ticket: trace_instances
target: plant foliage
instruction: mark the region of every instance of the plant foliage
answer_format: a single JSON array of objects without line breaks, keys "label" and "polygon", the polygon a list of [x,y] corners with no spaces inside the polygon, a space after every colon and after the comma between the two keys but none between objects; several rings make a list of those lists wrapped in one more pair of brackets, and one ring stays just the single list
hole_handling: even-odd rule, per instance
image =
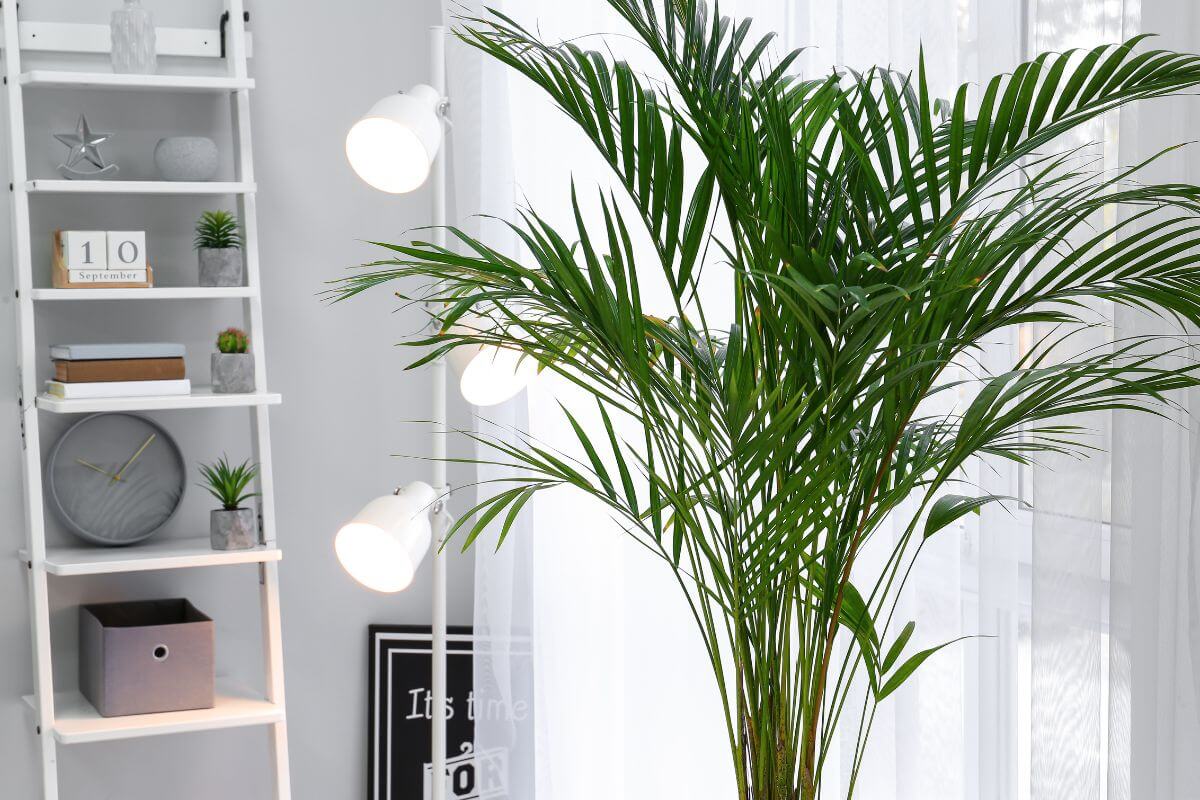
[{"label": "plant foliage", "polygon": [[[457,230],[455,250],[420,242],[384,245],[389,255],[336,285],[341,299],[394,280],[421,276],[441,310],[442,333],[409,344],[428,347],[419,365],[462,345],[516,347],[596,396],[600,424],[571,423],[585,457],[574,460],[527,437],[518,445],[475,433],[515,475],[457,523],[469,545],[490,522],[507,531],[520,508],[541,489],[568,484],[601,500],[631,534],[672,565],[691,605],[721,692],[739,799],[815,799],[835,727],[857,726],[860,746],[850,755],[857,775],[875,709],[938,649],[912,648],[914,621],[889,634],[895,599],[920,542],[996,498],[960,492],[968,459],[984,456],[1025,463],[1047,453],[1087,453],[1078,413],[1160,407],[1168,392],[1198,385],[1195,360],[1162,358],[1189,346],[1186,339],[1139,339],[1074,353],[1072,332],[1097,300],[1149,310],[1189,323],[1200,323],[1200,269],[1194,245],[1200,222],[1200,188],[1136,181],[1141,165],[1114,173],[1097,170],[1077,151],[1060,152],[1064,135],[1128,103],[1185,92],[1200,83],[1200,57],[1148,48],[1143,40],[1040,56],[984,83],[977,104],[963,85],[948,102],[931,97],[923,60],[914,75],[878,68],[806,80],[794,77],[795,51],[771,60],[771,36],[752,35],[749,21],[717,17],[699,0],[609,0],[664,75],[654,81],[605,52],[547,43],[499,12],[462,21],[460,38],[536,83],[580,129],[608,163],[628,197],[601,196],[599,214],[585,216],[576,200],[574,226],[558,231],[530,208],[511,226],[529,254],[519,260]],[[707,324],[697,275],[714,254],[727,264],[736,319],[723,331]],[[881,570],[862,577],[853,569],[864,545],[905,499],[918,508]],[[984,343],[1016,325],[1037,333],[1035,345],[1003,372],[987,372],[976,362]],[[922,403],[945,387],[948,366],[971,364],[973,399],[956,413],[931,415]],[[641,281],[664,276],[675,306],[666,319],[643,308]],[[491,331],[452,326],[468,311],[491,321]],[[649,254],[635,249],[635,226],[654,243]],[[857,675],[868,688],[865,699],[851,686]]]},{"label": "plant foliage", "polygon": [[204,481],[199,484],[221,503],[223,510],[238,510],[242,503],[252,497],[258,496],[260,492],[246,491],[250,484],[258,475],[259,465],[250,463],[249,459],[236,466],[230,464],[224,455],[214,464],[200,464],[199,469]]},{"label": "plant foliage", "polygon": [[249,337],[242,329],[231,327],[219,332],[216,342],[216,346],[219,352],[228,354],[239,353],[247,353],[249,345]]},{"label": "plant foliage", "polygon": [[237,218],[233,213],[222,210],[204,211],[196,224],[194,244],[195,249],[208,248],[213,249],[238,248],[242,247],[242,238]]}]

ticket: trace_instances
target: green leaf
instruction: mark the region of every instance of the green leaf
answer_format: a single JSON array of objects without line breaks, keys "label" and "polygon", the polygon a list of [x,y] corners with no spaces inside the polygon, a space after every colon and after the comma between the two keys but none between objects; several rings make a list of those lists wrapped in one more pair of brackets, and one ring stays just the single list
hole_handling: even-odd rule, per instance
[{"label": "green leaf", "polygon": [[890,695],[908,680],[911,676],[929,657],[948,646],[972,637],[968,636],[963,636],[925,650],[920,651],[903,662],[887,679],[876,694],[876,702],[881,701]]},{"label": "green leaf", "polygon": [[915,630],[916,621],[911,621],[906,624],[889,649],[881,664],[881,668],[883,672],[889,671],[901,654],[905,645],[906,645]]},{"label": "green leaf", "polygon": [[933,504],[927,516],[923,537],[927,538],[949,525],[968,513],[980,513],[980,509],[986,504],[1003,498],[995,496],[971,497],[953,494],[940,496]]}]

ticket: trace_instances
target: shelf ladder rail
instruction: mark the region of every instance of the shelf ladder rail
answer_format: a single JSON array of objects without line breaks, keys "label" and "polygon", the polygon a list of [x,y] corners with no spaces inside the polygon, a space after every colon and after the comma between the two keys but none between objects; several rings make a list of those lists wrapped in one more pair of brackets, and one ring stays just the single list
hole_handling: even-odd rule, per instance
[{"label": "shelf ladder rail", "polygon": [[[17,405],[21,435],[26,541],[22,554],[28,577],[34,680],[33,708],[44,800],[59,800],[58,745],[55,736],[55,696],[52,665],[49,595],[39,423],[33,273],[28,172],[21,73],[21,28],[16,0],[0,1],[0,19],[3,23],[4,91],[8,115],[13,270],[16,302],[18,385]],[[239,214],[243,223],[247,292],[240,298],[255,360],[257,390],[267,390],[255,193],[251,188],[236,195]],[[282,710],[285,706],[277,558],[258,562],[265,699]],[[268,404],[249,405],[253,457],[261,466],[259,477],[261,542],[273,549],[276,535]],[[249,88],[229,90],[237,182],[253,187],[254,175],[251,140]],[[247,79],[249,43],[243,0],[227,0],[227,69],[229,78]],[[291,800],[286,715],[281,714],[267,726],[275,800]]]},{"label": "shelf ladder rail", "polygon": [[[267,700],[285,708],[281,625],[279,602],[278,561],[259,564],[263,651]],[[276,544],[273,470],[272,466],[268,406],[258,405],[249,409],[255,459],[260,465],[258,484],[263,543],[272,546]],[[236,158],[236,180],[254,184],[249,96],[250,89],[237,89],[230,96]],[[245,262],[248,286],[261,287],[256,206],[256,195],[251,192],[237,195],[239,215],[243,223]],[[231,78],[248,78],[244,0],[228,0],[228,64]],[[245,323],[250,333],[251,350],[254,356],[256,386],[265,391],[267,384],[261,290],[243,300]],[[270,744],[277,800],[291,798],[286,719],[270,724]]]}]

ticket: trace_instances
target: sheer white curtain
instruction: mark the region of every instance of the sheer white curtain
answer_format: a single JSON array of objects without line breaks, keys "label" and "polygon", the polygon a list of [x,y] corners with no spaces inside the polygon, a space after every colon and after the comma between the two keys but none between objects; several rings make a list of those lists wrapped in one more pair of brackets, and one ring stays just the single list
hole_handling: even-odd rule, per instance
[{"label": "sheer white curtain", "polygon": [[[476,634],[498,643],[531,632],[535,689],[511,679],[506,648],[501,644],[477,659],[477,694],[482,703],[490,696],[518,699],[524,690],[535,710],[532,725],[510,726],[485,722],[478,732],[478,748],[515,747],[536,751],[536,764],[513,763],[511,797],[535,797],[520,787],[536,787],[536,796],[578,800],[606,797],[730,796],[732,787],[714,685],[689,616],[669,573],[614,529],[606,514],[572,493],[543,494],[530,504],[526,525],[496,555],[481,553],[477,560]],[[502,96],[505,110],[485,120],[477,140],[456,112],[456,155],[465,148],[475,163],[456,171],[460,210],[475,198],[481,210],[508,218],[517,202],[530,204],[553,223],[568,225],[569,175],[585,188],[608,182],[606,168],[534,89],[458,49],[454,63],[464,77],[461,91],[486,93],[485,106],[495,112]],[[557,406],[560,401],[586,416],[586,400],[568,385],[548,377],[506,409],[484,412],[480,426],[495,433],[494,422],[515,422],[541,440],[563,449],[573,439]],[[556,37],[619,29],[602,4],[567,5],[519,0],[498,7]]]},{"label": "sheer white curtain", "polygon": [[[1109,800],[1150,797],[1195,800],[1200,797],[1200,513],[1200,392],[1194,391],[1175,397],[1180,407],[1164,419],[1119,414],[1113,419],[1110,506],[1111,531],[1106,573],[1108,615],[1106,670],[1100,680],[1107,691],[1107,759],[1105,779]],[[1194,141],[1200,108],[1195,102],[1147,105],[1120,125],[1120,159],[1128,163],[1180,142]],[[1194,51],[1200,48],[1200,8],[1174,0],[1141,0],[1140,9],[1127,0],[1127,18],[1138,19],[1141,31],[1161,33],[1163,46]],[[1194,146],[1155,164],[1144,180],[1200,182]],[[1125,308],[1114,314],[1117,337],[1179,330],[1163,321]]]},{"label": "sheer white curtain", "polygon": [[[565,800],[659,797],[731,797],[734,786],[717,692],[703,646],[676,582],[666,567],[622,534],[603,510],[567,490],[540,494],[526,508],[524,526],[496,553],[477,551],[475,629],[488,644],[476,661],[477,708],[486,707],[491,698],[532,705],[533,717],[523,722],[484,720],[477,730],[477,749],[511,748],[517,754],[510,765],[511,797]],[[455,117],[454,139],[456,206],[468,228],[486,227],[493,238],[507,234],[491,220],[464,220],[461,215],[479,211],[510,219],[517,204],[530,206],[552,224],[570,229],[570,180],[576,180],[586,206],[597,186],[611,183],[610,172],[591,147],[532,85],[458,46],[451,50]],[[547,374],[513,404],[481,411],[477,426],[492,435],[513,424],[558,449],[574,454],[574,438],[557,404],[565,403],[580,420],[588,420],[591,401],[570,384]],[[620,20],[602,3],[562,3],[551,0],[504,0],[489,4],[553,39],[621,30]],[[521,649],[524,635],[532,642],[532,685],[512,651]],[[657,304],[653,285],[647,282],[642,298],[650,310]],[[657,300],[663,317],[672,312],[665,286]],[[631,49],[621,55],[636,64],[646,54]],[[484,468],[481,481],[496,474]]]},{"label": "sheer white curtain", "polygon": [[[985,465],[973,477],[983,491],[1021,498],[929,541],[901,601],[902,619],[917,619],[921,643],[936,644],[968,633],[987,636],[939,652],[881,712],[857,795],[866,798],[1009,800],[1200,798],[1200,538],[1195,477],[1200,474],[1200,441],[1186,411],[1200,409],[1200,396],[1188,396],[1172,419],[1114,417],[1088,420],[1112,455],[1085,462],[1047,462],[1022,474],[1003,465]],[[716,696],[696,635],[668,573],[612,529],[607,517],[571,495],[541,497],[500,552],[477,548],[476,632],[494,644],[477,658],[477,699],[527,705],[533,712],[481,721],[478,746],[513,748],[510,797],[561,800],[678,797],[724,800],[733,794]],[[955,86],[1007,70],[1031,53],[1122,40],[1140,31],[1163,32],[1165,47],[1200,48],[1196,14],[1187,0],[727,0],[720,9],[780,32],[783,46],[811,46],[801,65],[811,75],[836,65],[912,68],[923,45],[934,91],[947,96]],[[605,166],[535,88],[457,46],[451,67],[455,122],[453,153],[459,221],[477,229],[491,223],[463,218],[477,211],[504,217],[526,201],[553,222],[564,222],[569,177],[588,188],[608,180]],[[1196,104],[1172,100],[1104,121],[1088,131],[1109,165],[1132,162],[1165,145],[1195,137]],[[500,0],[492,5],[550,38],[624,31],[601,0]],[[541,385],[504,409],[486,409],[479,424],[517,426],[558,447],[571,440],[555,404],[580,402],[566,386]],[[1164,322],[1121,310],[1112,314],[1116,337],[1161,329]],[[1017,333],[983,354],[987,367],[1003,370],[1023,348]],[[1155,179],[1198,180],[1190,159],[1183,154],[1158,165]],[[828,785],[835,798],[852,753],[848,746]],[[532,659],[513,652],[514,638],[532,643]]]}]

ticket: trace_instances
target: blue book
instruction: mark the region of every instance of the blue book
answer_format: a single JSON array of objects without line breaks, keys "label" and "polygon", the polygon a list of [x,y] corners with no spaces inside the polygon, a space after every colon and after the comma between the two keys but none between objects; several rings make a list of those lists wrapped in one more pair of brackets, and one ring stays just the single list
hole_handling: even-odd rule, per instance
[{"label": "blue book", "polygon": [[95,343],[91,344],[76,344],[52,345],[50,349],[50,359],[65,361],[162,358],[181,358],[185,356],[185,348],[183,344],[173,343]]}]

